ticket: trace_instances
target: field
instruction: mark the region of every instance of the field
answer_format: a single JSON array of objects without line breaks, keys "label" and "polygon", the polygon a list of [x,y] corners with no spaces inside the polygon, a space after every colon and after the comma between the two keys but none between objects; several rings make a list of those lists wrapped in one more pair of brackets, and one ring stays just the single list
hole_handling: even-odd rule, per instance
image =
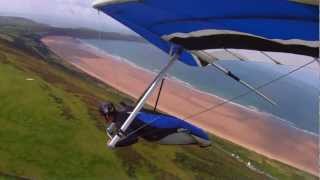
[{"label": "field", "polygon": [[39,32],[25,23],[20,23],[0,27],[0,165],[0,179],[154,179],[290,179],[317,179],[308,174],[278,162],[271,160],[226,141],[212,136],[213,144],[210,148],[203,149],[195,146],[161,146],[143,141],[131,147],[122,148],[117,150],[110,150],[106,148],[106,138],[103,121],[98,112],[98,104],[105,100],[111,101],[117,104],[121,101],[132,101],[131,98],[92,78],[80,72],[64,62],[44,46],[39,40],[41,36]]}]

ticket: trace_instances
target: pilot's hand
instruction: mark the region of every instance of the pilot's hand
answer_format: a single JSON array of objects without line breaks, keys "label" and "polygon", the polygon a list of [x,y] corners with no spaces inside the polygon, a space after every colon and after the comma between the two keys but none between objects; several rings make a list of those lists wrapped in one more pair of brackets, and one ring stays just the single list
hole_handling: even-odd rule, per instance
[{"label": "pilot's hand", "polygon": [[115,128],[115,123],[111,123],[107,128],[106,130],[108,134],[109,133],[111,135],[113,135]]}]

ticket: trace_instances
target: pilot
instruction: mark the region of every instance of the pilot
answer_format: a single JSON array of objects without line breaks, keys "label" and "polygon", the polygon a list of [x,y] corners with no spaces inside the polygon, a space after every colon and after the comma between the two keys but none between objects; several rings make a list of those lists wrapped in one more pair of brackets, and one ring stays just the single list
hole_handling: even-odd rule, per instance
[{"label": "pilot", "polygon": [[128,117],[133,109],[133,107],[129,106],[124,103],[120,103],[121,107],[117,109],[112,102],[107,102],[100,105],[100,113],[105,117],[106,123],[110,123],[106,130],[108,134],[112,136],[117,133],[122,136],[120,140],[115,146],[118,147],[129,146],[138,142],[139,138],[142,138],[146,140],[151,142],[155,142],[161,144],[174,145],[178,145],[197,144],[201,147],[206,147],[211,145],[211,142],[207,134],[201,129],[193,125],[175,117],[152,111],[144,109],[140,111],[134,120],[129,127],[125,132],[121,132],[120,129],[122,125]]}]

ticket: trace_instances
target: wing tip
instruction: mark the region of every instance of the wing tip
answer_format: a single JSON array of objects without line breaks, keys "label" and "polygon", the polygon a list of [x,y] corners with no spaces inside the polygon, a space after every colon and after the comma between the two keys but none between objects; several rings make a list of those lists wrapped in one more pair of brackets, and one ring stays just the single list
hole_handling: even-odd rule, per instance
[{"label": "wing tip", "polygon": [[319,0],[289,0],[291,1],[299,3],[308,5],[319,6],[319,2],[320,2]]},{"label": "wing tip", "polygon": [[92,4],[92,5],[95,9],[99,9],[103,7],[104,6],[118,4],[130,2],[138,1],[140,0],[94,0]]}]

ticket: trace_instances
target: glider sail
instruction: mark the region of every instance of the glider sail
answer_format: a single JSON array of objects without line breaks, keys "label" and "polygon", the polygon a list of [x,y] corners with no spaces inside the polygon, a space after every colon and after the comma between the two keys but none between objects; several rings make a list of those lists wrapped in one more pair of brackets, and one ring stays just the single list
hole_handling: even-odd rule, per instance
[{"label": "glider sail", "polygon": [[271,104],[276,105],[274,101],[257,90],[259,89],[252,86],[228,70],[215,63],[219,60],[238,60],[245,61],[250,60],[250,56],[258,57],[262,56],[270,62],[278,65],[287,64],[290,60],[295,61],[298,59],[310,59],[316,61],[319,57],[319,0],[313,0],[202,0],[95,0],[93,6],[98,10],[103,12],[131,29],[162,50],[171,55],[171,60],[167,66],[162,70],[139,100],[135,108],[121,128],[118,134],[114,136],[108,147],[115,147],[115,145],[121,138],[121,133],[125,131],[133,121],[143,106],[147,99],[164,77],[167,71],[174,61],[178,59],[184,63],[193,66],[203,66],[210,65],[219,70],[249,89]]},{"label": "glider sail", "polygon": [[[173,44],[180,46],[184,49],[179,59],[187,64],[194,66],[202,66],[213,62],[213,59],[204,59],[198,56],[199,51],[210,51],[219,50],[230,55],[229,49],[236,50],[247,50],[256,51],[260,53],[277,52],[295,54],[317,58],[319,57],[319,12],[317,0],[262,0],[258,1],[254,0],[204,0],[200,1],[190,0],[99,0],[94,2],[94,7],[100,11],[102,11],[133,30],[152,43],[169,54],[170,45]],[[222,57],[216,57],[219,61]]]}]

